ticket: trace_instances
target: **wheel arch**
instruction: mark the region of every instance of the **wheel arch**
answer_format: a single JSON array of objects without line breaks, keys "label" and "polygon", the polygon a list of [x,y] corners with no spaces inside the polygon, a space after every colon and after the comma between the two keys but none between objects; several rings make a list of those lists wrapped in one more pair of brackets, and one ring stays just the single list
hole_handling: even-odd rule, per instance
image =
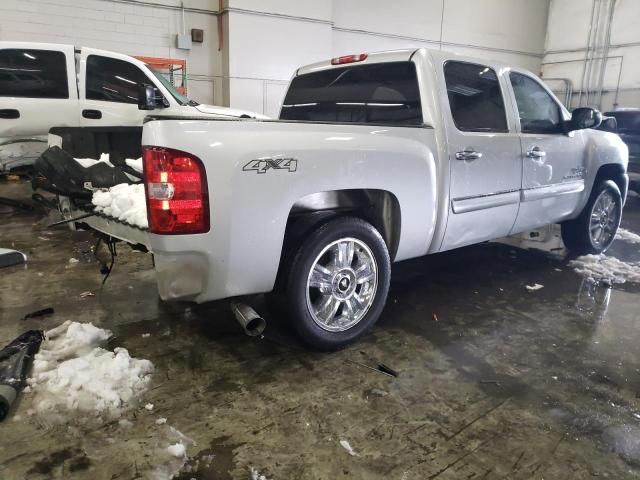
[{"label": "wheel arch", "polygon": [[347,215],[356,216],[372,224],[380,233],[384,240],[392,260],[396,255],[400,239],[401,227],[401,211],[400,204],[396,196],[390,191],[379,189],[343,189],[318,192],[306,195],[295,202],[289,212],[285,234],[285,244],[293,238],[298,240],[319,224],[331,218]]},{"label": "wheel arch", "polygon": [[628,176],[626,175],[626,171],[623,165],[615,163],[608,163],[600,166],[594,179],[592,190],[601,182],[605,180],[610,180],[614,181],[620,190],[624,205],[628,190]]}]

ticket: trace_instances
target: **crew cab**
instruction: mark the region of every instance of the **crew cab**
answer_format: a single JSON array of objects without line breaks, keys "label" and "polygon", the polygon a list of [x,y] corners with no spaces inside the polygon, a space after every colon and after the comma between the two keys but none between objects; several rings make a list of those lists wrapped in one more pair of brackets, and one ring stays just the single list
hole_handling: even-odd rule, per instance
[{"label": "crew cab", "polygon": [[146,113],[138,109],[138,101],[141,88],[148,85],[154,88],[154,108],[160,108],[168,114],[179,116],[201,115],[224,116],[261,116],[252,113],[199,104],[183,95],[162,75],[140,60],[127,55],[90,48],[76,48],[71,45],[23,42],[0,41],[0,173],[31,165],[47,146],[47,135],[52,127],[141,127]]},{"label": "crew cab", "polygon": [[378,319],[386,302],[392,262],[437,253],[561,222],[565,246],[577,253],[604,253],[615,237],[628,187],[628,149],[617,135],[596,130],[602,115],[592,108],[577,108],[570,114],[541,80],[528,71],[503,64],[424,49],[344,56],[298,69],[290,83],[278,120],[177,118],[150,111],[143,128],[142,144],[149,227],[148,246],[153,251],[161,299],[200,302],[266,292],[283,307],[304,341],[320,349],[337,349],[363,335]]}]

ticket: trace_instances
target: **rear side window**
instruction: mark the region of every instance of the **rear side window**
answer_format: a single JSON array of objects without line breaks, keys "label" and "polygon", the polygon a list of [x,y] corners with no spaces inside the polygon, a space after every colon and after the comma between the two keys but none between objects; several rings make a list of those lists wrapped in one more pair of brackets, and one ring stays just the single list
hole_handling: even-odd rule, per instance
[{"label": "rear side window", "polygon": [[449,61],[445,64],[444,71],[448,97],[453,120],[457,128],[462,131],[497,132],[507,132],[508,130],[502,93],[498,79],[494,70],[483,65]]},{"label": "rear side window", "polygon": [[136,66],[128,62],[112,58],[94,55],[90,55],[87,59],[86,76],[86,99],[137,104],[142,85],[154,85],[147,76]]},{"label": "rear side window", "polygon": [[0,97],[17,97],[65,99],[69,97],[66,60],[65,53],[57,51],[21,49],[2,49],[0,53]]},{"label": "rear side window", "polygon": [[385,125],[423,125],[423,120],[415,65],[411,62],[393,62],[377,64],[352,66],[327,70],[301,75],[294,78],[283,103],[280,118],[284,120],[294,120],[345,123],[359,123]]}]

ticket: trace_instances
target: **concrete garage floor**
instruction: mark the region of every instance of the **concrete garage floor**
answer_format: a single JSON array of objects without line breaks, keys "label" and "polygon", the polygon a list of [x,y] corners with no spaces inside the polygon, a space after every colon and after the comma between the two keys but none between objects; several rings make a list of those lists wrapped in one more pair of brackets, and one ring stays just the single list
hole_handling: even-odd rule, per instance
[{"label": "concrete garage floor", "polygon": [[[199,306],[162,304],[157,298],[150,256],[122,247],[114,271],[105,286],[90,253],[91,235],[62,228],[46,230],[40,214],[0,213],[0,245],[13,246],[30,254],[28,266],[0,270],[0,344],[4,344],[28,328],[50,329],[68,319],[93,323],[114,332],[110,347],[125,346],[132,356],[149,359],[156,365],[150,388],[124,417],[132,423],[102,423],[81,414],[64,425],[26,415],[32,399],[26,393],[0,428],[0,478],[9,479],[34,478],[115,479],[150,478],[166,460],[166,446],[174,435],[169,424],[196,443],[188,445],[189,460],[177,479],[251,479],[250,467],[271,479],[498,479],[636,478],[640,473],[640,287],[629,283],[609,289],[592,286],[570,269],[563,258],[538,251],[526,251],[498,244],[485,244],[396,265],[389,301],[380,323],[369,336],[348,349],[333,354],[307,352],[292,335],[283,319],[271,319],[263,340],[245,337],[223,302]],[[640,198],[630,198],[622,224],[631,231],[640,232]],[[624,260],[640,261],[639,246],[616,241],[609,254]],[[24,184],[0,184],[0,196],[28,199],[30,193]],[[39,319],[20,320],[27,313],[51,305],[56,314]],[[399,373],[397,379],[360,366],[384,363]],[[346,439],[357,455],[352,456],[338,443]],[[524,285],[542,283],[545,288],[529,293]],[[96,293],[95,297],[79,298],[86,289]],[[147,401],[156,405],[152,413],[142,407]],[[155,425],[157,417],[167,417],[167,425]],[[80,258],[80,264],[68,264],[70,257]]]}]

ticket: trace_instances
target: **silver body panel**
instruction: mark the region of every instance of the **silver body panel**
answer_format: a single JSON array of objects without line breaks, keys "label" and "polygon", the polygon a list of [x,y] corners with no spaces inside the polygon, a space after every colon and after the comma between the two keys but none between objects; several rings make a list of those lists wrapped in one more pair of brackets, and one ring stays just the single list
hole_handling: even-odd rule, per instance
[{"label": "silver body panel", "polygon": [[[521,134],[516,104],[508,79],[509,66],[445,53],[422,49],[369,55],[365,63],[410,60],[416,63],[425,127],[407,127],[252,120],[160,119],[147,122],[143,129],[143,145],[164,146],[188,152],[202,159],[206,168],[211,210],[210,232],[197,235],[149,235],[149,243],[155,254],[161,298],[168,300],[183,299],[199,302],[272,290],[279,265],[287,219],[295,205],[314,205],[334,198],[321,193],[354,189],[386,190],[397,200],[400,212],[398,247],[394,262],[501,237],[575,217],[587,202],[598,168],[605,163],[627,166],[628,150],[618,136],[591,129],[564,134],[537,136]],[[497,71],[503,92],[508,128],[507,133],[460,132],[452,121],[442,67],[450,59],[485,65]],[[274,169],[262,173],[242,170],[249,161],[264,158],[296,158],[296,170]],[[481,152],[483,157],[472,160],[456,160],[456,153],[469,147]],[[526,151],[535,145],[549,152],[543,159],[526,157]],[[299,69],[298,73],[333,68],[328,61]]]}]

